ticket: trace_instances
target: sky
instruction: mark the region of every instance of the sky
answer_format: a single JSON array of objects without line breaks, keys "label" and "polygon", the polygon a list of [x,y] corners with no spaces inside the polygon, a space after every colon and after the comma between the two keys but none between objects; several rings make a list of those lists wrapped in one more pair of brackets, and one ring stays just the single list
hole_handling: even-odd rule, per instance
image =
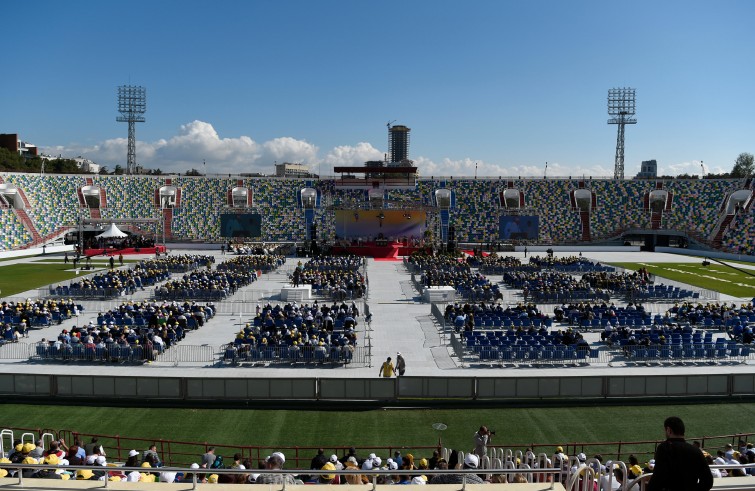
[{"label": "sky", "polygon": [[272,174],[274,162],[301,162],[322,175],[330,175],[335,165],[358,165],[381,158],[388,150],[387,123],[411,127],[410,156],[423,176],[613,176],[617,126],[607,124],[607,92],[614,87],[636,88],[636,125],[625,126],[625,176],[637,174],[642,160],[657,159],[660,174],[727,172],[741,152],[755,153],[755,65],[753,61],[755,2],[745,0],[583,1],[309,0],[248,1],[134,0],[128,2],[7,0],[2,2],[4,69],[0,81],[0,133],[15,133],[50,155],[88,158],[111,169],[127,161],[127,124],[116,122],[118,85],[145,86],[147,97],[146,123],[136,123],[136,164],[166,172],[184,172],[193,169],[211,174],[254,172]]}]

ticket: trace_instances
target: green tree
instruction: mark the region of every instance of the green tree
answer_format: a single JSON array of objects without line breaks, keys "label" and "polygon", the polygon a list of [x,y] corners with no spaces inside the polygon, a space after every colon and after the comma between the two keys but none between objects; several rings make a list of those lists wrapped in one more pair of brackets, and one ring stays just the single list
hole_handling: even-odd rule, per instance
[{"label": "green tree", "polygon": [[735,178],[745,178],[755,173],[755,157],[750,153],[744,153],[740,154],[737,158],[734,166],[731,172],[731,176]]},{"label": "green tree", "polygon": [[120,164],[116,164],[116,165],[113,172],[114,175],[122,175],[124,172],[123,168]]}]

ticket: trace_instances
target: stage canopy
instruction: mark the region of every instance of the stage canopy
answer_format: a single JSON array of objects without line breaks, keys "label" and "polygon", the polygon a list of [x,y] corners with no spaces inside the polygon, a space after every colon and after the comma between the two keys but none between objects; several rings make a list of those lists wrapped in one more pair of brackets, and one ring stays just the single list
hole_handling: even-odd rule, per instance
[{"label": "stage canopy", "polygon": [[96,236],[98,238],[120,238],[127,237],[128,234],[121,231],[115,224],[111,223],[108,229],[107,229],[102,233]]}]

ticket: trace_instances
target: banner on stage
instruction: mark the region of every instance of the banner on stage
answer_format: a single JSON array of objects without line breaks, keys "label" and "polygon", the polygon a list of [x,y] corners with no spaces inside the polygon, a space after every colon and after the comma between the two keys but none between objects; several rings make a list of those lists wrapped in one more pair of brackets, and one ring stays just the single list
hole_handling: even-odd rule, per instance
[{"label": "banner on stage", "polygon": [[372,238],[380,236],[387,238],[422,238],[426,227],[426,213],[422,211],[392,210],[336,210],[336,236],[340,238]]},{"label": "banner on stage", "polygon": [[499,224],[499,240],[537,240],[539,232],[539,216],[530,216],[506,215],[500,217]]}]

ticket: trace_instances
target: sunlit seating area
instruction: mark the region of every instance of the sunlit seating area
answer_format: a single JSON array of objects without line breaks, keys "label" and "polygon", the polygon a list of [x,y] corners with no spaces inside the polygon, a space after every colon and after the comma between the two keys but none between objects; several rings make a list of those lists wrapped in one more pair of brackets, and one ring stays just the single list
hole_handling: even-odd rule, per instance
[{"label": "sunlit seating area", "polygon": [[19,248],[32,240],[31,236],[13,210],[9,208],[0,208],[0,229],[3,231],[0,235],[0,249],[8,250]]}]

